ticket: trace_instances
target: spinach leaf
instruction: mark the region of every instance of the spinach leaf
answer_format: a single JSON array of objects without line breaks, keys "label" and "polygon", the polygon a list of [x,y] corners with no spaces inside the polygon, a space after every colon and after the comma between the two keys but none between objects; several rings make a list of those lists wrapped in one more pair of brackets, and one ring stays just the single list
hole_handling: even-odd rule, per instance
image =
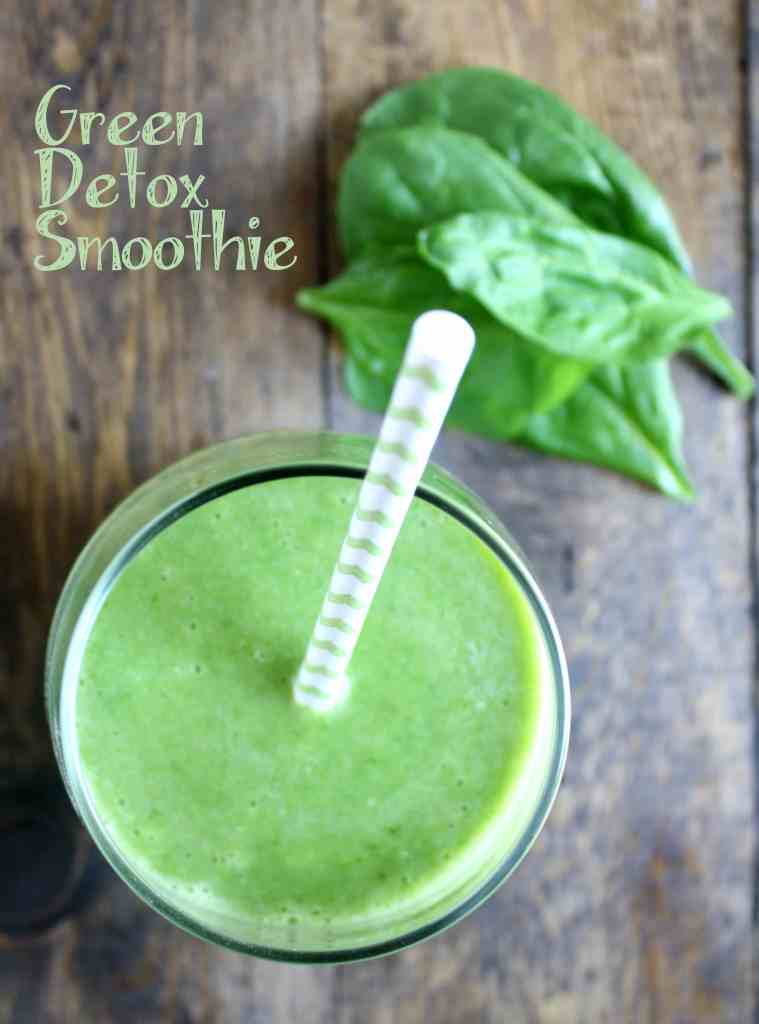
[{"label": "spinach leaf", "polygon": [[548,453],[608,467],[647,482],[672,497],[682,500],[692,500],[694,492],[687,474],[681,447],[683,424],[682,414],[671,382],[667,360],[659,360],[630,366],[600,366],[565,403],[549,412],[532,417],[518,440]]},{"label": "spinach leaf", "polygon": [[[462,399],[461,393],[457,392],[446,418],[446,424],[497,441],[508,439],[517,440],[516,434],[526,428],[530,420],[524,410],[517,418],[513,410],[497,403],[494,394],[483,391],[483,400],[473,399],[474,389],[467,399]],[[357,403],[377,412],[383,412],[388,404],[394,383],[393,375],[378,376],[375,369],[358,350],[349,348],[344,358],[343,371],[346,388]]]},{"label": "spinach leaf", "polygon": [[718,378],[733,391],[736,396],[742,399],[748,399],[755,393],[755,380],[752,374],[743,363],[734,356],[713,330],[700,330],[690,339],[686,349],[697,358]]},{"label": "spinach leaf", "polygon": [[[367,139],[379,132],[418,125],[439,125],[477,136],[506,158],[526,176],[572,210],[582,221],[601,230],[616,233],[653,248],[687,273],[691,264],[669,208],[651,181],[627,154],[591,122],[582,117],[556,95],[527,80],[497,69],[472,67],[447,70],[389,91],[367,110],[362,117],[360,139]],[[754,379],[747,369],[736,359],[714,331],[706,328],[694,332],[687,348],[740,397],[747,398],[754,392]],[[478,203],[468,209],[486,208],[489,203]]]},{"label": "spinach leaf", "polygon": [[686,344],[689,335],[696,329],[730,314],[730,306],[723,297],[701,290],[659,254],[644,246],[578,225],[557,224],[537,218],[486,212],[460,215],[419,231],[418,250],[425,260],[443,272],[453,288],[474,295],[497,319],[548,351],[590,362],[644,361],[669,355]]},{"label": "spinach leaf", "polygon": [[327,319],[343,333],[347,351],[344,365],[347,387],[357,401],[377,410],[386,407],[414,318],[431,307],[450,308],[469,319],[479,343],[450,412],[449,423],[494,438],[511,438],[551,453],[607,466],[649,482],[674,497],[688,500],[693,494],[681,452],[682,417],[663,356],[686,346],[741,396],[753,391],[753,379],[709,326],[729,313],[729,304],[687,280],[688,259],[667,206],[648,178],[613,142],[552,95],[530,83],[495,70],[463,69],[443,73],[390,93],[365,113],[358,145],[342,171],[337,218],[350,267],[336,281],[298,293],[298,305]]},{"label": "spinach leaf", "polygon": [[346,380],[350,392],[358,402],[380,409],[389,395],[415,318],[430,308],[447,308],[465,317],[476,331],[477,345],[454,401],[450,421],[491,437],[508,438],[520,431],[532,414],[554,408],[578,387],[590,371],[588,365],[573,358],[559,358],[528,343],[515,332],[499,323],[475,299],[451,289],[443,276],[423,262],[412,248],[375,251],[352,264],[343,274],[322,287],[302,290],[295,299],[300,307],[326,319],[342,332],[347,351]]},{"label": "spinach leaf", "polygon": [[535,215],[558,222],[577,222],[571,212],[526,178],[507,160],[475,136],[432,126],[377,133],[359,144],[345,165],[341,178],[337,207],[338,221],[344,249],[349,260],[355,259],[369,248],[378,246],[414,245],[418,229],[456,214],[482,209],[500,210],[507,213]]},{"label": "spinach leaf", "polygon": [[[631,367],[599,367],[571,397],[550,411],[533,415],[515,437],[501,432],[498,417],[489,418],[485,409],[476,403],[463,403],[457,397],[448,416],[447,424],[496,440],[507,438],[549,454],[600,465],[642,480],[673,498],[690,502],[694,495],[681,452],[682,416],[670,379],[666,361],[656,361]],[[344,362],[345,385],[356,402],[378,412],[386,408],[394,382],[392,375],[378,376],[373,367],[357,351],[348,350]]]},{"label": "spinach leaf", "polygon": [[[361,118],[361,139],[375,135],[378,131],[420,125],[439,125],[480,137],[528,177],[574,211],[579,218],[604,231],[619,233],[652,247],[687,271],[690,262],[668,207],[651,181],[621,148],[556,95],[523,78],[496,69],[471,67],[442,71],[384,94]],[[469,208],[487,208],[487,202]]]}]

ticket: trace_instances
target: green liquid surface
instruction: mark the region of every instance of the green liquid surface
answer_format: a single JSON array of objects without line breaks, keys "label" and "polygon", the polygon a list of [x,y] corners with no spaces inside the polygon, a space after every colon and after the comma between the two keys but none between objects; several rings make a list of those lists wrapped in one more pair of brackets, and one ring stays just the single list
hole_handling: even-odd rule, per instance
[{"label": "green liquid surface", "polygon": [[97,616],[84,653],[76,696],[76,733],[80,763],[96,812],[122,854],[147,884],[198,922],[241,938],[274,929],[361,926],[420,912],[481,873],[493,870],[533,809],[548,758],[548,670],[540,631],[526,597],[496,555],[470,529],[424,500],[414,499],[350,666],[351,693],[341,707],[323,715],[294,703],[291,684],[313,628],[358,492],[358,480],[310,475],[257,484],[226,494],[191,511],[152,539],[121,572]]}]

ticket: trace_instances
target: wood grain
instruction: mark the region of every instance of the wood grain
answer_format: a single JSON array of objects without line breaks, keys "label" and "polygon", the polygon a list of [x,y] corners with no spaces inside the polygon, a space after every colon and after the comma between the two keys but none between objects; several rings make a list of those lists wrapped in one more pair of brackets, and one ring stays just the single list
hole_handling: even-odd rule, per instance
[{"label": "wood grain", "polygon": [[[745,347],[746,214],[739,0],[478,0],[421,5],[413,0],[192,3],[3,1],[0,5],[2,179],[8,190],[2,207],[0,397],[3,605],[0,652],[0,781],[45,772],[50,756],[39,709],[41,654],[52,605],[74,554],[96,523],[135,483],[185,452],[214,438],[281,425],[374,430],[377,419],[354,408],[341,390],[337,347],[324,374],[322,330],[292,310],[293,290],[325,276],[325,242],[332,271],[340,259],[333,236],[325,237],[337,173],[350,145],[359,111],[384,88],[436,68],[472,62],[502,66],[551,86],[625,145],[662,186],[678,216],[703,283],[728,293],[737,311],[726,336],[737,352]],[[541,576],[566,640],[574,682],[574,734],[564,788],[543,837],[515,877],[487,906],[441,937],[388,960],[330,969],[297,968],[249,960],[193,941],[147,910],[103,867],[98,898],[43,938],[0,950],[0,1023],[308,1022],[312,1024],[515,1024],[744,1023],[751,1015],[751,893],[753,852],[752,696],[755,644],[752,619],[748,411],[684,362],[676,375],[689,426],[687,450],[701,496],[693,509],[678,506],[613,475],[452,433],[441,442],[437,458],[490,500],[526,549]],[[41,273],[33,271],[37,185],[32,114],[43,90],[59,79],[72,85],[81,110],[203,110],[209,141],[200,152],[163,148],[145,156],[158,171],[205,173],[238,232],[255,212],[270,230],[297,238],[298,269],[272,278],[227,272]],[[145,221],[118,205],[96,215],[75,200],[68,205],[77,233],[135,235]],[[106,171],[112,152],[96,143],[88,161]],[[172,214],[150,223],[156,238],[174,232]]]},{"label": "wood grain", "polygon": [[[613,475],[453,434],[441,443],[438,457],[490,501],[533,559],[565,636],[574,684],[574,732],[563,790],[544,835],[516,877],[475,917],[404,959],[415,973],[413,997],[399,1003],[396,963],[343,970],[348,1020],[520,1021],[745,1021],[749,1015],[752,834],[751,717],[752,630],[748,578],[747,410],[685,364],[676,373],[688,423],[688,455],[701,496],[694,509],[676,506]],[[440,67],[472,63],[507,67],[554,89],[623,144],[663,187],[677,214],[703,282],[729,294],[737,313],[727,338],[739,351],[743,345],[743,176],[741,140],[740,18],[738,4],[481,3],[436,5],[435,17],[411,1],[380,10],[347,0],[327,5],[326,35],[330,178],[333,182],[351,142],[357,112],[388,86]],[[377,419],[357,412],[340,390],[337,372],[333,422],[342,429],[373,429]]]},{"label": "wood grain", "polygon": [[[319,274],[320,181],[316,130],[321,116],[316,3],[295,3],[276,11],[268,3],[228,3],[213,12],[207,4],[3,3],[0,66],[3,70],[2,146],[2,349],[0,415],[0,492],[3,512],[0,695],[0,784],[16,786],[49,772],[51,757],[41,706],[41,660],[52,608],[72,560],[95,525],[135,484],[186,452],[215,439],[280,427],[319,427],[323,419],[323,333],[316,323],[292,313],[293,291]],[[34,270],[38,186],[33,119],[38,100],[52,82],[71,84],[75,106],[104,113],[202,110],[208,127],[208,142],[202,149],[159,147],[141,154],[147,172],[207,174],[208,196],[228,211],[227,230],[245,233],[248,216],[260,215],[264,234],[295,237],[299,264],[287,273],[266,275],[225,270],[121,273],[68,270],[45,274]],[[79,917],[69,920],[37,944],[0,950],[0,1020],[71,1022],[217,1020],[226,1009],[231,1019],[255,998],[260,1020],[267,1005],[300,1007],[311,995],[307,983],[291,998],[285,986],[269,985],[266,964],[255,979],[246,961],[219,953],[165,925],[103,867],[100,898]],[[155,238],[186,231],[184,211],[153,217],[145,204],[133,212],[121,203],[102,211],[90,211],[78,197],[67,204],[74,234],[114,234],[123,240],[143,232]],[[86,156],[91,173],[111,170],[114,149],[100,140]]]},{"label": "wood grain", "polygon": [[[3,179],[10,189],[4,206],[3,369],[2,436],[3,564],[9,564],[3,623],[4,673],[13,686],[11,739],[0,744],[0,773],[33,769],[48,752],[36,718],[26,716],[37,699],[42,651],[51,608],[76,551],[105,513],[138,482],[183,454],[213,439],[263,429],[322,424],[320,328],[290,311],[294,290],[317,273],[318,176],[316,139],[319,69],[311,43],[316,29],[314,8],[306,3],[296,19],[273,17],[267,6],[228,5],[223,17],[209,18],[205,7],[94,3],[76,7],[20,4],[12,17],[13,34],[5,40],[9,55]],[[299,263],[288,273],[194,270],[189,260],[171,273],[67,270],[44,274],[31,263],[43,244],[34,231],[39,189],[33,118],[41,93],[58,80],[71,85],[76,107],[111,114],[132,109],[143,118],[157,109],[203,111],[208,139],[202,148],[168,146],[142,150],[141,165],[149,173],[206,174],[208,199],[228,211],[226,233],[248,233],[247,218],[259,214],[264,236],[291,234],[296,240]],[[145,230],[153,239],[187,232],[187,214],[177,205],[158,212],[141,199],[134,211],[123,200],[106,210],[90,210],[79,195],[66,204],[73,235],[114,235],[123,241]],[[100,135],[85,157],[89,174],[123,167],[121,153]]]}]

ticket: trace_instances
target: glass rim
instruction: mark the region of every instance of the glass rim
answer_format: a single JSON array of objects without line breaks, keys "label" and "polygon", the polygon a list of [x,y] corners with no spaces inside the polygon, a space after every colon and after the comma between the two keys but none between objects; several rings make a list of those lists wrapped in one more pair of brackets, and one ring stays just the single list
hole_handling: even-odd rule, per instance
[{"label": "glass rim", "polygon": [[[555,703],[554,739],[542,791],[519,837],[493,873],[472,894],[435,919],[389,939],[360,946],[325,950],[280,948],[235,938],[205,926],[163,898],[135,871],[100,822],[83,775],[76,756],[67,755],[63,741],[54,744],[68,793],[92,840],[118,876],[156,912],[195,937],[230,950],[275,961],[299,964],[334,964],[376,958],[415,945],[457,923],[488,899],[518,867],[540,834],[556,798],[565,766],[569,742],[571,701],[568,668],[557,626],[541,589],[518,549],[483,518],[482,513],[436,491],[435,486],[423,478],[414,495],[445,512],[474,533],[503,563],[530,604],[545,645]],[[106,597],[124,569],[151,540],[189,512],[224,495],[260,483],[300,476],[332,476],[361,479],[367,466],[334,455],[326,458],[306,458],[231,474],[228,478],[206,485],[172,503],[133,534],[111,558],[88,593],[69,635],[55,713],[61,716],[66,693],[71,691],[75,702],[76,685],[66,681],[72,672],[71,655],[80,628],[84,633],[84,644]],[[51,653],[59,628],[64,597],[91,545],[131,497],[194,457],[236,443],[227,441],[202,449],[160,471],[120,503],[101,524],[75,562],[61,594],[50,631],[46,664],[46,696],[51,722],[54,711],[51,701]],[[358,435],[323,432],[305,433],[281,431],[250,436],[259,439],[270,437],[345,439],[371,445],[371,439]],[[455,477],[431,461],[429,468],[481,505],[484,500]]]}]

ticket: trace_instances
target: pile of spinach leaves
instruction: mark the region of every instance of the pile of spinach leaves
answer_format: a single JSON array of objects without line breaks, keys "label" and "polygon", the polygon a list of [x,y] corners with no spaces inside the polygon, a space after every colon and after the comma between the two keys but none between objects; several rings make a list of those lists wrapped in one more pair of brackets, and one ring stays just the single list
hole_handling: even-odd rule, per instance
[{"label": "pile of spinach leaves", "polygon": [[345,380],[355,401],[380,411],[386,405],[414,318],[429,308],[448,308],[466,317],[475,329],[478,344],[449,416],[451,424],[495,439],[514,439],[550,453],[609,467],[647,482],[675,499],[694,496],[682,455],[682,414],[669,376],[668,356],[688,349],[741,398],[753,394],[753,376],[723,345],[712,325],[730,314],[729,303],[690,281],[688,257],[666,203],[646,176],[619,147],[555,96],[526,80],[494,69],[464,68],[442,72],[389,92],[364,113],[355,149],[343,169],[338,198],[339,231],[348,262],[346,272],[324,286],[300,291],[298,305],[333,323],[346,343]]}]

